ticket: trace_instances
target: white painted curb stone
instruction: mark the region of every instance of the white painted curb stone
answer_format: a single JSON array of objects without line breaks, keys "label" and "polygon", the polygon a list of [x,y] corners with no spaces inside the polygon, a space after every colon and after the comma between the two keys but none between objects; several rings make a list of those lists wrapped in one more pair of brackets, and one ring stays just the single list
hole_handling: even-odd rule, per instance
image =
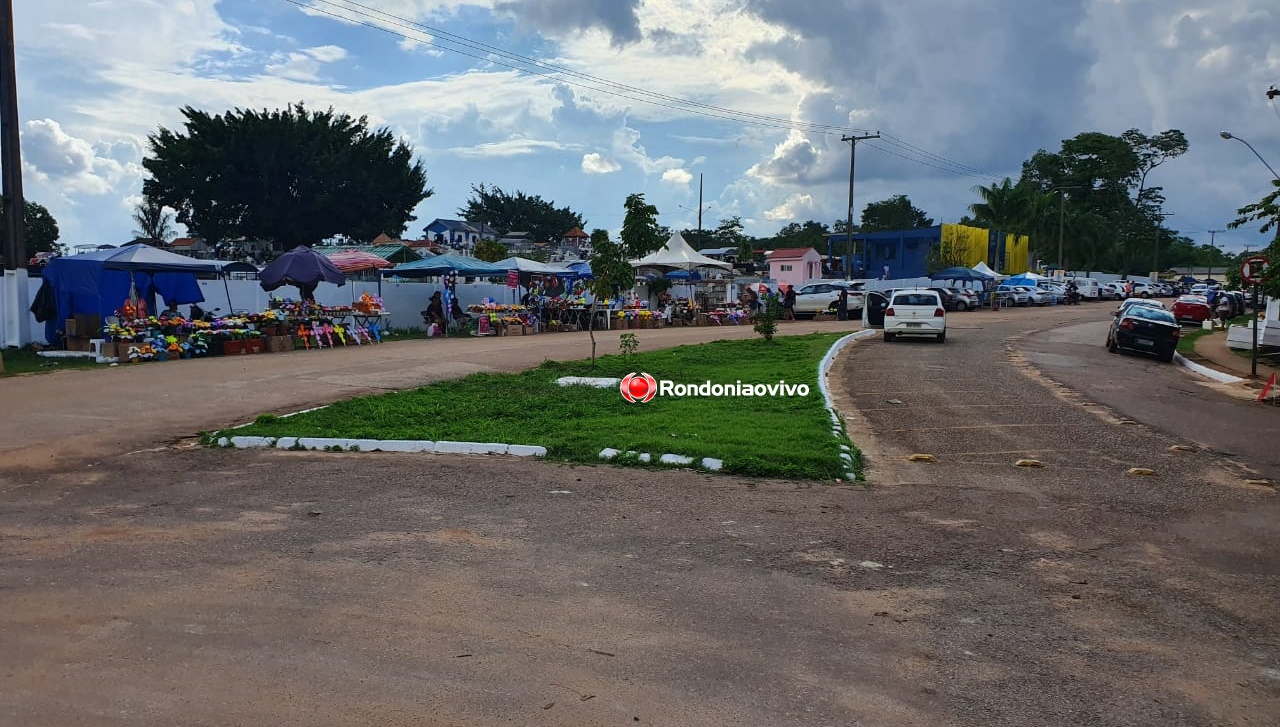
[{"label": "white painted curb stone", "polygon": [[547,451],[545,447],[534,445],[511,445],[499,443],[431,441],[421,440],[389,440],[318,438],[233,436],[219,438],[216,443],[220,446],[229,446],[242,449],[261,448],[291,449],[299,447],[309,450],[322,450],[336,446],[344,451],[421,453],[490,455],[495,454],[508,454],[521,457],[545,457]]},{"label": "white painted curb stone", "polygon": [[1175,363],[1195,373],[1218,382],[1230,384],[1243,383],[1245,379],[1221,372],[1191,361],[1182,356],[1181,354],[1175,353],[1174,358]]},{"label": "white painted curb stone", "polygon": [[618,387],[622,380],[618,378],[598,377],[578,377],[570,376],[558,378],[556,383],[560,386],[573,386],[577,385],[586,386],[597,388],[607,388]]}]

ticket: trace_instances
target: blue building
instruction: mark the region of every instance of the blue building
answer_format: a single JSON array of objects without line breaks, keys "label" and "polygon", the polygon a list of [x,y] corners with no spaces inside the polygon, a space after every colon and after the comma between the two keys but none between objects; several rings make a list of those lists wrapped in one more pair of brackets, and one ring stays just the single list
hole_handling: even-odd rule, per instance
[{"label": "blue building", "polygon": [[852,272],[849,277],[900,279],[926,277],[929,273],[928,257],[931,251],[945,240],[961,254],[965,267],[984,262],[994,270],[1010,274],[1025,272],[1029,269],[1028,236],[954,224],[944,224],[928,228],[852,234],[852,251],[846,255],[849,238],[844,232],[827,234],[827,255],[826,266],[831,273],[844,273],[846,261]]}]

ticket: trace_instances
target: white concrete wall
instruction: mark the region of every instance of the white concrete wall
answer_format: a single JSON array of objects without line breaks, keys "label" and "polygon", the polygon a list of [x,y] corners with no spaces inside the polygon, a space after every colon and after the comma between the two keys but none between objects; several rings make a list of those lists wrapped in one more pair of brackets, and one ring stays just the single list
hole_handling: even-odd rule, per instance
[{"label": "white concrete wall", "polygon": [[[9,276],[0,275],[0,345],[25,345],[32,342],[47,343],[44,339],[44,324],[36,322],[34,315],[30,313],[29,308],[44,279],[38,277],[27,277],[28,294],[20,305],[15,306],[14,301],[20,299],[9,286]],[[24,330],[20,318],[26,316],[26,329]],[[11,311],[11,306],[19,309]]]}]

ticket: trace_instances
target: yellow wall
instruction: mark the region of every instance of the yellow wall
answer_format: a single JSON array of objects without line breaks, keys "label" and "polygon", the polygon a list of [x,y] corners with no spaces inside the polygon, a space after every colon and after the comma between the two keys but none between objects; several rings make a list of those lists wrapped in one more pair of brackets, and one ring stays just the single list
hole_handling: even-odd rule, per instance
[{"label": "yellow wall", "polygon": [[954,224],[942,224],[940,234],[942,243],[952,246],[963,253],[963,266],[971,267],[979,262],[986,262],[989,244],[989,232],[985,229]]},{"label": "yellow wall", "polygon": [[[940,236],[943,244],[951,245],[961,251],[964,266],[971,267],[980,262],[985,262],[993,267],[995,262],[988,259],[990,240],[990,230],[955,224],[942,224]],[[1004,237],[1004,268],[998,272],[1012,275],[1026,272],[1030,269],[1029,236],[1006,233]]]},{"label": "yellow wall", "polygon": [[999,272],[1011,275],[1028,272],[1030,268],[1029,235],[1017,235],[1009,232],[1005,237],[1005,268]]}]

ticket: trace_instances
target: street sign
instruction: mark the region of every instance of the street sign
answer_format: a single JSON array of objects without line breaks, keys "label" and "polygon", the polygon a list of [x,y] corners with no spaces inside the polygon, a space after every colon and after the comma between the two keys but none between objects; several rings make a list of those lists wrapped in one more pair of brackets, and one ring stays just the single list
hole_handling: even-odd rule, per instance
[{"label": "street sign", "polygon": [[1245,259],[1241,266],[1241,276],[1244,281],[1251,284],[1255,284],[1260,282],[1267,276],[1270,263],[1266,257],[1260,256],[1252,256]]}]

